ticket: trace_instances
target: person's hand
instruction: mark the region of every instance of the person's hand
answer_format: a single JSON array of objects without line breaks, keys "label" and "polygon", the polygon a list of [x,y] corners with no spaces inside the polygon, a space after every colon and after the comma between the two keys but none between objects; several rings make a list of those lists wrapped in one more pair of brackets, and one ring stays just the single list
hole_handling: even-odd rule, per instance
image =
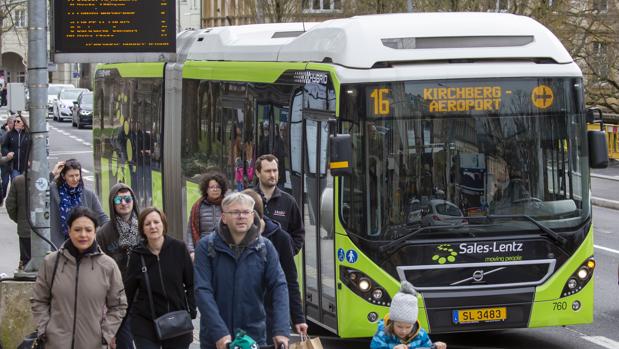
[{"label": "person's hand", "polygon": [[216,344],[216,348],[219,349],[226,349],[226,344],[230,342],[232,340],[230,335],[227,335],[217,340]]},{"label": "person's hand", "polygon": [[303,336],[307,336],[307,333],[308,327],[307,323],[294,324],[295,330],[299,335]]},{"label": "person's hand", "polygon": [[190,255],[191,261],[194,262],[195,260],[195,252],[191,252],[189,253]]},{"label": "person's hand", "polygon": [[57,162],[52,170],[52,175],[53,173],[54,177],[58,176],[64,167],[65,163],[65,161],[61,161]]},{"label": "person's hand", "polygon": [[446,343],[442,342],[434,342],[433,344],[435,345],[436,349],[446,349],[447,347]]},{"label": "person's hand", "polygon": [[408,346],[404,344],[398,344],[400,345],[396,345],[393,349],[408,349]]},{"label": "person's hand", "polygon": [[14,152],[10,152],[7,154],[7,158],[10,160],[13,159],[14,155]]},{"label": "person's hand", "polygon": [[116,349],[117,345],[116,344],[116,338],[114,337],[112,337],[110,341],[110,343],[108,343],[109,348],[112,349]]},{"label": "person's hand", "polygon": [[280,348],[281,344],[284,344],[284,348],[287,349],[288,347],[288,343],[289,339],[285,336],[274,336],[273,338],[273,342],[275,346],[275,348]]}]

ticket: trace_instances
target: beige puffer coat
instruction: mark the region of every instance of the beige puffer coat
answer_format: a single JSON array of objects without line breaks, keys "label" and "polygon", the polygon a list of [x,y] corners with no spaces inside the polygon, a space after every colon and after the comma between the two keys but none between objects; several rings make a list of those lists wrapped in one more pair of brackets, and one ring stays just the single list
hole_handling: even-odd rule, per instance
[{"label": "beige puffer coat", "polygon": [[[77,264],[74,257],[63,245],[59,250],[46,256],[37,276],[31,300],[33,316],[36,323],[39,336],[46,335],[46,349],[93,349],[106,348],[116,333],[126,312],[127,303],[120,271],[112,258],[102,253],[98,246],[95,252],[85,254]],[[50,287],[55,260],[60,253],[55,279],[52,288],[51,311],[50,308]]]}]

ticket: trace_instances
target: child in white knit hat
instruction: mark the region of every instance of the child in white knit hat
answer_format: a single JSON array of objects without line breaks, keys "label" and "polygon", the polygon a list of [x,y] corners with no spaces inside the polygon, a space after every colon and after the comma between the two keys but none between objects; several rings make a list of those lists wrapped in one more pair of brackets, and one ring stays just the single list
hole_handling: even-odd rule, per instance
[{"label": "child in white knit hat", "polygon": [[[393,298],[389,312],[384,319],[379,321],[377,331],[372,340],[370,346],[371,349],[401,349],[432,348],[433,344],[426,331],[422,329],[418,321],[418,308],[417,293],[409,282],[402,281],[400,290]],[[446,349],[447,345],[442,342],[435,342],[434,347],[438,349]]]}]

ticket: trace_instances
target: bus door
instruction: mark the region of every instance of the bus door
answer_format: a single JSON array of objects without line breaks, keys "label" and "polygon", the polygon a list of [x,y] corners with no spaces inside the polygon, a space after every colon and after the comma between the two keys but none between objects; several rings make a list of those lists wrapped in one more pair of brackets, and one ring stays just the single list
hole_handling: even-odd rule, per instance
[{"label": "bus door", "polygon": [[130,131],[129,137],[131,142],[131,147],[130,151],[132,158],[130,162],[131,180],[131,186],[137,197],[138,203],[140,207],[147,207],[153,205],[152,192],[152,170],[151,157],[153,153],[153,127],[160,117],[158,109],[158,101],[153,101],[151,97],[153,93],[153,83],[150,81],[144,81],[138,80],[134,98],[135,102],[132,107]]},{"label": "bus door", "polygon": [[337,320],[335,294],[335,281],[334,238],[332,224],[332,214],[322,214],[325,208],[333,210],[332,193],[333,181],[327,170],[328,119],[333,113],[316,111],[303,111],[303,118],[303,191],[302,211],[305,227],[305,298],[307,317],[334,331],[337,329]]}]

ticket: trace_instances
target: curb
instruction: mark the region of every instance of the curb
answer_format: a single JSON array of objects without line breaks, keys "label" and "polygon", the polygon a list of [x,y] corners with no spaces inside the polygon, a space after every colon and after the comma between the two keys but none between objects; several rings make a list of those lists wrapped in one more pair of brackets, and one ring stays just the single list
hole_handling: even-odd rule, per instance
[{"label": "curb", "polygon": [[593,197],[591,197],[591,201],[593,205],[611,209],[618,210],[619,210],[619,201],[610,200],[601,198]]},{"label": "curb", "polygon": [[590,177],[601,179],[603,179],[615,181],[619,181],[619,177],[617,176],[610,176],[598,174],[594,174],[592,173],[591,172]]}]

